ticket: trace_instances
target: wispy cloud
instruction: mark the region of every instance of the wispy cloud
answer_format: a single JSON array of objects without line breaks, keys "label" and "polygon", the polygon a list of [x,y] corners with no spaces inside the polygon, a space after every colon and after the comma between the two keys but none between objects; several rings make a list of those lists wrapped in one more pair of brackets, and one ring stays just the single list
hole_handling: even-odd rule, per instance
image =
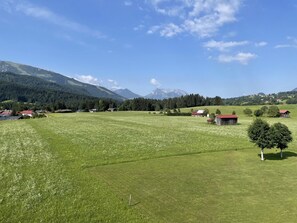
[{"label": "wispy cloud", "polygon": [[297,38],[289,36],[288,35],[287,39],[289,43],[283,44],[279,44],[275,46],[276,49],[283,48],[297,48]]},{"label": "wispy cloud", "polygon": [[226,63],[239,62],[240,64],[247,65],[251,60],[256,58],[257,56],[256,54],[250,53],[245,53],[241,52],[234,55],[228,55],[224,54],[220,55],[219,54],[218,61],[222,63]]},{"label": "wispy cloud", "polygon": [[66,29],[91,36],[97,38],[105,38],[105,34],[104,36],[100,31],[92,29],[87,26],[68,19],[60,15],[59,15],[47,8],[35,5],[27,1],[19,0],[3,0],[0,4],[3,9],[10,13],[21,13],[27,16],[40,20],[62,27]]},{"label": "wispy cloud", "polygon": [[127,6],[132,6],[133,5],[132,1],[127,1],[129,0],[125,1],[124,0],[124,5]]},{"label": "wispy cloud", "polygon": [[262,41],[254,44],[256,45],[254,46],[259,47],[263,47],[268,45],[268,43],[264,41]]},{"label": "wispy cloud", "polygon": [[232,48],[240,46],[243,46],[249,44],[249,42],[247,41],[230,41],[228,42],[220,41],[211,40],[203,44],[204,47],[208,49],[215,49],[221,51],[228,51]]},{"label": "wispy cloud", "polygon": [[114,90],[121,89],[121,87],[118,83],[117,81],[110,79],[109,78],[108,82],[110,86],[111,89]]},{"label": "wispy cloud", "polygon": [[145,26],[142,24],[139,25],[133,28],[134,31],[138,31],[143,30]]},{"label": "wispy cloud", "polygon": [[159,81],[157,79],[153,78],[150,80],[150,82],[151,84],[156,87],[160,87],[161,85]]},{"label": "wispy cloud", "polygon": [[79,75],[81,76],[77,76],[75,79],[84,83],[86,83],[94,85],[99,85],[103,82],[102,81],[95,77],[91,75]]},{"label": "wispy cloud", "polygon": [[176,0],[172,1],[164,0],[147,0],[146,2],[150,4],[156,12],[169,17],[175,17],[178,22],[163,24],[158,24],[157,26],[153,26],[148,32],[150,34],[158,32],[161,36],[170,37],[174,36],[181,33],[190,33],[196,35],[200,37],[210,37],[217,33],[220,28],[226,24],[231,23],[237,21],[236,16],[242,4],[243,0]]}]

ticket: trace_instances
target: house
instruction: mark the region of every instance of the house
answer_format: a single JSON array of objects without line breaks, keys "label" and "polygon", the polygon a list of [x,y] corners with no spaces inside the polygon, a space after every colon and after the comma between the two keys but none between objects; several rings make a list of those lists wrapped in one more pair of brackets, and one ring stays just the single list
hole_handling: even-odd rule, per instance
[{"label": "house", "polygon": [[287,118],[291,117],[290,116],[290,111],[286,110],[280,110],[279,113],[280,113],[280,117]]},{"label": "house", "polygon": [[12,111],[10,110],[6,110],[2,111],[2,113],[0,115],[1,116],[6,116],[4,117],[11,116],[12,115]]},{"label": "house", "polygon": [[192,116],[196,116],[203,117],[204,115],[205,110],[198,110],[193,112],[192,111]]},{"label": "house", "polygon": [[238,121],[238,116],[236,115],[218,115],[216,116],[216,120],[215,120],[217,125],[236,125]]},{"label": "house", "polygon": [[31,110],[26,110],[19,112],[23,117],[33,117],[34,112]]}]

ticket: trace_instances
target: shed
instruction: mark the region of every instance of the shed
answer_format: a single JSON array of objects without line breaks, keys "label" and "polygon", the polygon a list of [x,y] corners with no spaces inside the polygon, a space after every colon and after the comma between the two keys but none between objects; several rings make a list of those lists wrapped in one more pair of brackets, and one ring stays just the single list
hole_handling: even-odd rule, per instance
[{"label": "shed", "polygon": [[290,116],[290,111],[286,110],[280,110],[279,113],[280,113],[280,117],[287,118],[291,117]]},{"label": "shed", "polygon": [[204,116],[204,114],[205,110],[199,110],[192,112],[192,116]]},{"label": "shed", "polygon": [[20,114],[23,116],[33,117],[34,112],[31,110],[23,110],[25,111],[21,111]]},{"label": "shed", "polygon": [[219,125],[236,125],[238,121],[238,116],[236,115],[220,115],[216,116],[216,124]]}]

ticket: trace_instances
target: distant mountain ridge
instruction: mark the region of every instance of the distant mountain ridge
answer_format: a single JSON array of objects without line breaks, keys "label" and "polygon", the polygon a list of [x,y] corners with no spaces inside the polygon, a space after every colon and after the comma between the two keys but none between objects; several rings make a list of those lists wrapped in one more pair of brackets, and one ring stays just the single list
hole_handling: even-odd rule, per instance
[{"label": "distant mountain ridge", "polygon": [[145,98],[152,99],[157,99],[159,100],[171,98],[180,97],[188,94],[188,93],[182,90],[178,89],[163,89],[157,88],[150,94],[146,96],[145,97]]},{"label": "distant mountain ridge", "polygon": [[34,67],[28,65],[20,64],[12,62],[4,61],[0,61],[0,73],[9,72],[20,75],[25,75],[30,76],[37,77],[44,80],[48,82],[55,83],[63,87],[66,91],[77,94],[94,97],[101,98],[109,98],[119,100],[124,100],[125,98],[115,93],[114,92],[103,87],[80,82],[72,78],[66,77],[61,74]]},{"label": "distant mountain ridge", "polygon": [[133,92],[126,88],[127,89],[119,89],[112,91],[119,95],[123,97],[128,99],[132,99],[141,97],[143,97]]},{"label": "distant mountain ridge", "polygon": [[7,72],[2,72],[0,75],[0,102],[5,101],[11,101],[37,104],[42,105],[50,105],[52,106],[58,102],[62,102],[66,104],[72,103],[73,104],[77,104],[77,101],[96,100],[95,96],[93,97],[75,93],[68,89],[66,89],[59,85],[55,83],[49,82],[39,78],[31,76],[24,75],[20,75]]}]

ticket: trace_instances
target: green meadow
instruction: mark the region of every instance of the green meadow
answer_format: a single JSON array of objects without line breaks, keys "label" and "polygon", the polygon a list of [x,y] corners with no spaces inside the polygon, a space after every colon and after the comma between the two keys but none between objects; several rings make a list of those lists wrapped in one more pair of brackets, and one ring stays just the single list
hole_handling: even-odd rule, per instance
[{"label": "green meadow", "polygon": [[[258,148],[248,141],[247,128],[254,118],[244,116],[243,111],[246,107],[206,107],[213,113],[218,108],[224,113],[231,113],[234,109],[239,117],[239,124],[235,126],[219,126],[207,124],[206,118],[196,117],[174,117],[141,112],[87,113],[59,114],[51,114],[48,118],[16,121],[0,121],[0,222],[182,222],[296,222],[297,216],[297,125],[297,106],[279,106],[291,111],[291,118],[265,118],[270,124],[280,122],[286,124],[292,132],[294,140],[284,152],[284,158],[280,159],[277,149],[265,150],[265,161],[260,161]],[[246,106],[254,110],[261,106]]]}]

